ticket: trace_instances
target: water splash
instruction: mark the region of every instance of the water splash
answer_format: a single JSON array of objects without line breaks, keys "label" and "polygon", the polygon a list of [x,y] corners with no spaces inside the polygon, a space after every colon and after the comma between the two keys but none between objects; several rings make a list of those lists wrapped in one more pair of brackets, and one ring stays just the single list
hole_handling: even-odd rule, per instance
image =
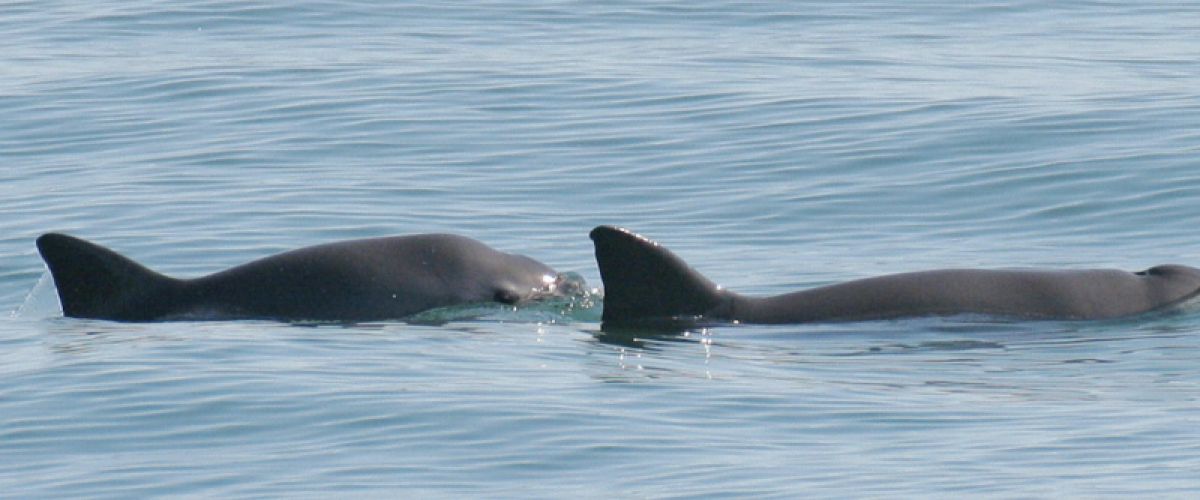
[{"label": "water splash", "polygon": [[10,316],[14,318],[41,318],[62,315],[62,309],[58,299],[50,272],[46,270],[42,274],[37,282],[27,295],[22,303]]}]

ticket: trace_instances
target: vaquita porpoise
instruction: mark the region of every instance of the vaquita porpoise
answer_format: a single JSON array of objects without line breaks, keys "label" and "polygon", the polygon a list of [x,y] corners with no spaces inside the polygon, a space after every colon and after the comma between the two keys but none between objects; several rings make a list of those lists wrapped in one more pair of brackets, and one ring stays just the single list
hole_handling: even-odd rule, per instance
[{"label": "vaquita porpoise", "polygon": [[590,232],[605,292],[602,320],[604,327],[655,323],[672,324],[682,323],[731,322],[762,324],[855,321],[964,314],[978,314],[1034,319],[1099,319],[1125,317],[1160,310],[1185,302],[1200,293],[1200,269],[1178,265],[1162,265],[1138,272],[1103,269],[1075,270],[1009,270],[947,269],[880,276],[764,298],[746,297],[717,286],[660,244],[624,229],[603,225]]},{"label": "vaquita porpoise", "polygon": [[108,249],[71,236],[51,233],[39,237],[36,244],[52,274],[65,316],[122,321],[151,321],[213,319],[262,319],[288,321],[357,321],[404,318],[423,311],[460,304],[482,302],[515,303],[559,294],[570,285],[555,270],[527,256],[500,252],[474,239],[458,235],[432,234],[375,238],[324,244],[290,251],[199,278],[179,279],[162,275]]}]

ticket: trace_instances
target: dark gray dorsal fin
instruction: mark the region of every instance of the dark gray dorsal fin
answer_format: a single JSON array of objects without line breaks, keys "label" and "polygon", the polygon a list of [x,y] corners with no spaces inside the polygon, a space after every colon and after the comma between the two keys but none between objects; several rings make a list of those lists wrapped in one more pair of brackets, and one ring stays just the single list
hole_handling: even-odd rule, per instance
[{"label": "dark gray dorsal fin", "polygon": [[614,324],[701,317],[711,313],[726,301],[726,293],[671,252],[655,242],[624,229],[608,226],[599,226],[591,232],[590,237],[594,241],[596,258],[605,289],[602,319],[605,324]]},{"label": "dark gray dorsal fin", "polygon": [[108,249],[68,235],[50,233],[37,238],[37,246],[53,277],[65,315],[70,317],[132,321],[148,321],[158,319],[171,313],[174,288],[178,282],[149,269]]}]

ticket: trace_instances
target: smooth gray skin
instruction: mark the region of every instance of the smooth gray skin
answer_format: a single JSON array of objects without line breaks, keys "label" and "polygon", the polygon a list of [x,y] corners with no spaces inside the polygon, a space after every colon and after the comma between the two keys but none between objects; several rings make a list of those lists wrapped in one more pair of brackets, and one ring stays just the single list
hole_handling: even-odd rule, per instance
[{"label": "smooth gray skin", "polygon": [[196,279],[175,279],[156,273],[108,249],[71,236],[50,233],[37,238],[38,249],[51,270],[66,316],[123,321],[153,321],[207,319],[264,319],[288,321],[355,321],[402,318],[427,310],[464,303],[495,302],[510,304],[554,292],[558,272],[526,256],[503,253],[475,240],[458,235],[436,234],[376,238],[325,244],[286,252]]},{"label": "smooth gray skin", "polygon": [[592,231],[598,265],[605,287],[603,318],[605,326],[679,320],[772,324],[871,320],[961,314],[983,314],[1035,319],[1098,319],[1124,317],[1159,310],[1185,301],[1200,293],[1200,269],[1178,265],[1161,265],[1136,273],[1117,270],[1000,270],[950,269],[881,276],[765,298],[744,297],[715,285],[661,245],[627,230],[603,225]]}]

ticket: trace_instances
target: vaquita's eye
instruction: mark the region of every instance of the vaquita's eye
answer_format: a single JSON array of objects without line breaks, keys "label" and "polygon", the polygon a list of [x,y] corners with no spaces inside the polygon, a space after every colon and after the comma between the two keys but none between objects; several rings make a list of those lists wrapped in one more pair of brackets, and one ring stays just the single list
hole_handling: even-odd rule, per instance
[{"label": "vaquita's eye", "polygon": [[511,290],[497,290],[494,294],[493,299],[495,302],[512,305],[517,304],[520,300],[520,295]]}]

